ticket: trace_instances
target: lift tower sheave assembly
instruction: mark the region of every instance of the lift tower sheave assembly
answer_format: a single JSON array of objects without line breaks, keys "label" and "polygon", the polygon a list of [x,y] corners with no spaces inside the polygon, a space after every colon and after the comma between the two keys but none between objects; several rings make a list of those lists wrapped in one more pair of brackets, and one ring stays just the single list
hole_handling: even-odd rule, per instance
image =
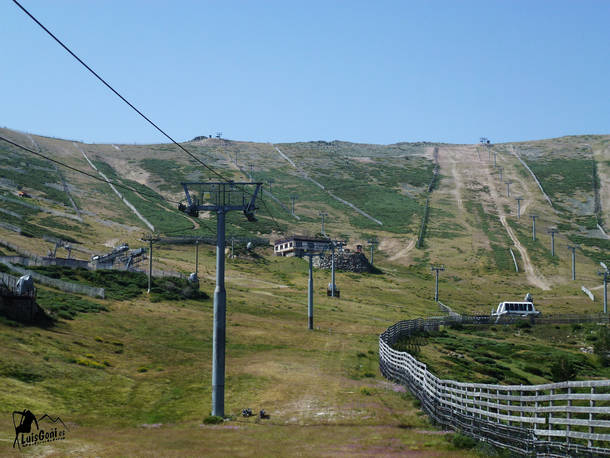
[{"label": "lift tower sheave assembly", "polygon": [[241,210],[249,221],[255,221],[256,199],[262,185],[262,182],[229,182],[187,182],[181,183],[185,192],[187,205],[180,204],[178,209],[192,216],[198,216],[198,211],[208,211],[215,212],[217,216],[216,286],[214,293],[212,392],[212,415],[224,417],[225,352],[226,334],[226,293],[224,280],[225,274],[225,218],[228,211]]}]

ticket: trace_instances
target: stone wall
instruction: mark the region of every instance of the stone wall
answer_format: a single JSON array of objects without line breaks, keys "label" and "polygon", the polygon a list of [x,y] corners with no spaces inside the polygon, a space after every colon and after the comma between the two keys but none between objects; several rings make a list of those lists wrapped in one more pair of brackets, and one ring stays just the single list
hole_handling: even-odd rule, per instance
[{"label": "stone wall", "polygon": [[[335,252],[335,269],[339,271],[359,272],[372,272],[373,268],[364,254],[356,252],[355,253]],[[314,259],[314,265],[319,268],[326,269],[331,269],[331,254],[327,254]]]}]

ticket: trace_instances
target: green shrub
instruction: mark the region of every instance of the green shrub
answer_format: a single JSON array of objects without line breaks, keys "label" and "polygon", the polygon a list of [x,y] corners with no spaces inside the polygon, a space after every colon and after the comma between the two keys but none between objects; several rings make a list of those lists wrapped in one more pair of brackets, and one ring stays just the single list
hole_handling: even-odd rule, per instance
[{"label": "green shrub", "polygon": [[577,373],[577,369],[575,364],[570,358],[565,355],[561,355],[553,362],[550,368],[551,377],[554,382],[558,382],[571,380],[575,377]]},{"label": "green shrub", "polygon": [[603,326],[600,329],[597,335],[594,345],[594,353],[598,358],[602,366],[606,367],[610,366],[610,332],[607,327]]},{"label": "green shrub", "polygon": [[455,434],[448,436],[453,446],[458,449],[472,449],[478,444],[477,440],[471,437],[461,433],[455,433]]},{"label": "green shrub", "polygon": [[[148,284],[147,275],[141,272],[131,272],[112,270],[100,270],[92,271],[82,268],[73,268],[61,266],[46,266],[42,267],[32,267],[31,269],[49,277],[96,287],[105,288],[106,298],[116,300],[128,300],[140,296],[147,288]],[[189,283],[187,279],[171,277],[172,278],[153,278],[151,293],[151,301],[155,302],[162,301],[170,301],[187,299],[204,300],[210,298],[206,293],[195,288]]]},{"label": "green shrub", "polygon": [[80,313],[95,313],[108,310],[106,307],[96,302],[68,293],[52,292],[42,289],[38,289],[37,294],[37,303],[46,310],[60,318],[68,320],[72,320]]},{"label": "green shrub", "polygon": [[104,365],[93,360],[86,358],[79,358],[75,360],[76,364],[88,367],[90,367],[98,369],[103,369]]},{"label": "green shrub", "polygon": [[524,320],[519,320],[515,325],[517,329],[527,329],[531,328],[531,324],[528,321]]},{"label": "green shrub", "polygon": [[524,367],[524,370],[529,373],[540,376],[544,376],[544,372],[541,368],[537,366],[528,365]]},{"label": "green shrub", "polygon": [[203,423],[206,424],[219,424],[223,422],[224,421],[222,417],[220,416],[211,415],[205,418],[204,417]]}]

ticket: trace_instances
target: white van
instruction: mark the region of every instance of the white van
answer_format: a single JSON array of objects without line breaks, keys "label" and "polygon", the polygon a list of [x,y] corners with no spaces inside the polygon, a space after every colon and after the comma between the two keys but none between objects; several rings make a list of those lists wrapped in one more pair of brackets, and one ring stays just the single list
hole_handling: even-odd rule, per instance
[{"label": "white van", "polygon": [[494,316],[512,315],[523,316],[540,316],[540,311],[536,310],[534,306],[533,302],[525,302],[527,301],[519,302],[510,302],[506,301],[499,304],[496,311],[492,311],[491,315]]}]

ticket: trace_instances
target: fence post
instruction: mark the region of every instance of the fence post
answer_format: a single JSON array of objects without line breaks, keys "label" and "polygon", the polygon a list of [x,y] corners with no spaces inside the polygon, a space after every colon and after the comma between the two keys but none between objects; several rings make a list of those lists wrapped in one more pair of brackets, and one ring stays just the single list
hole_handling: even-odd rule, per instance
[{"label": "fence post", "polygon": [[[571,418],[571,413],[569,409],[572,405],[572,401],[569,397],[572,392],[571,387],[572,386],[568,386],[567,390],[568,398],[567,403],[568,407],[567,416],[568,423]],[[567,428],[566,428],[568,435],[566,435],[566,441],[569,448],[570,442],[570,438],[569,433],[571,430],[571,425],[567,423]]]},{"label": "fence post", "polygon": [[[593,400],[593,396],[591,396],[590,403],[589,401],[590,407],[594,407],[595,405],[595,401]],[[593,412],[592,409],[589,413],[589,421],[593,421]],[[591,387],[590,390],[591,395],[595,394],[595,387]],[[589,426],[589,432],[590,434],[594,433],[594,428],[591,426]],[[592,446],[592,442],[589,438],[587,442],[589,448]]]},{"label": "fence post", "polygon": [[[551,419],[552,421],[552,412],[549,408],[549,412],[548,419],[549,421],[548,426],[548,430],[551,431],[553,429]],[[554,389],[550,389],[550,396],[553,396],[555,392],[555,390]],[[553,405],[553,400],[551,399],[549,399],[549,407],[552,407]]]},{"label": "fence post", "polygon": [[[538,399],[539,395],[539,391],[537,389],[535,392],[535,404],[534,419],[537,420],[538,418],[538,411],[539,403]],[[537,439],[537,437],[536,432],[538,423],[535,420],[534,425],[534,434]]]}]

